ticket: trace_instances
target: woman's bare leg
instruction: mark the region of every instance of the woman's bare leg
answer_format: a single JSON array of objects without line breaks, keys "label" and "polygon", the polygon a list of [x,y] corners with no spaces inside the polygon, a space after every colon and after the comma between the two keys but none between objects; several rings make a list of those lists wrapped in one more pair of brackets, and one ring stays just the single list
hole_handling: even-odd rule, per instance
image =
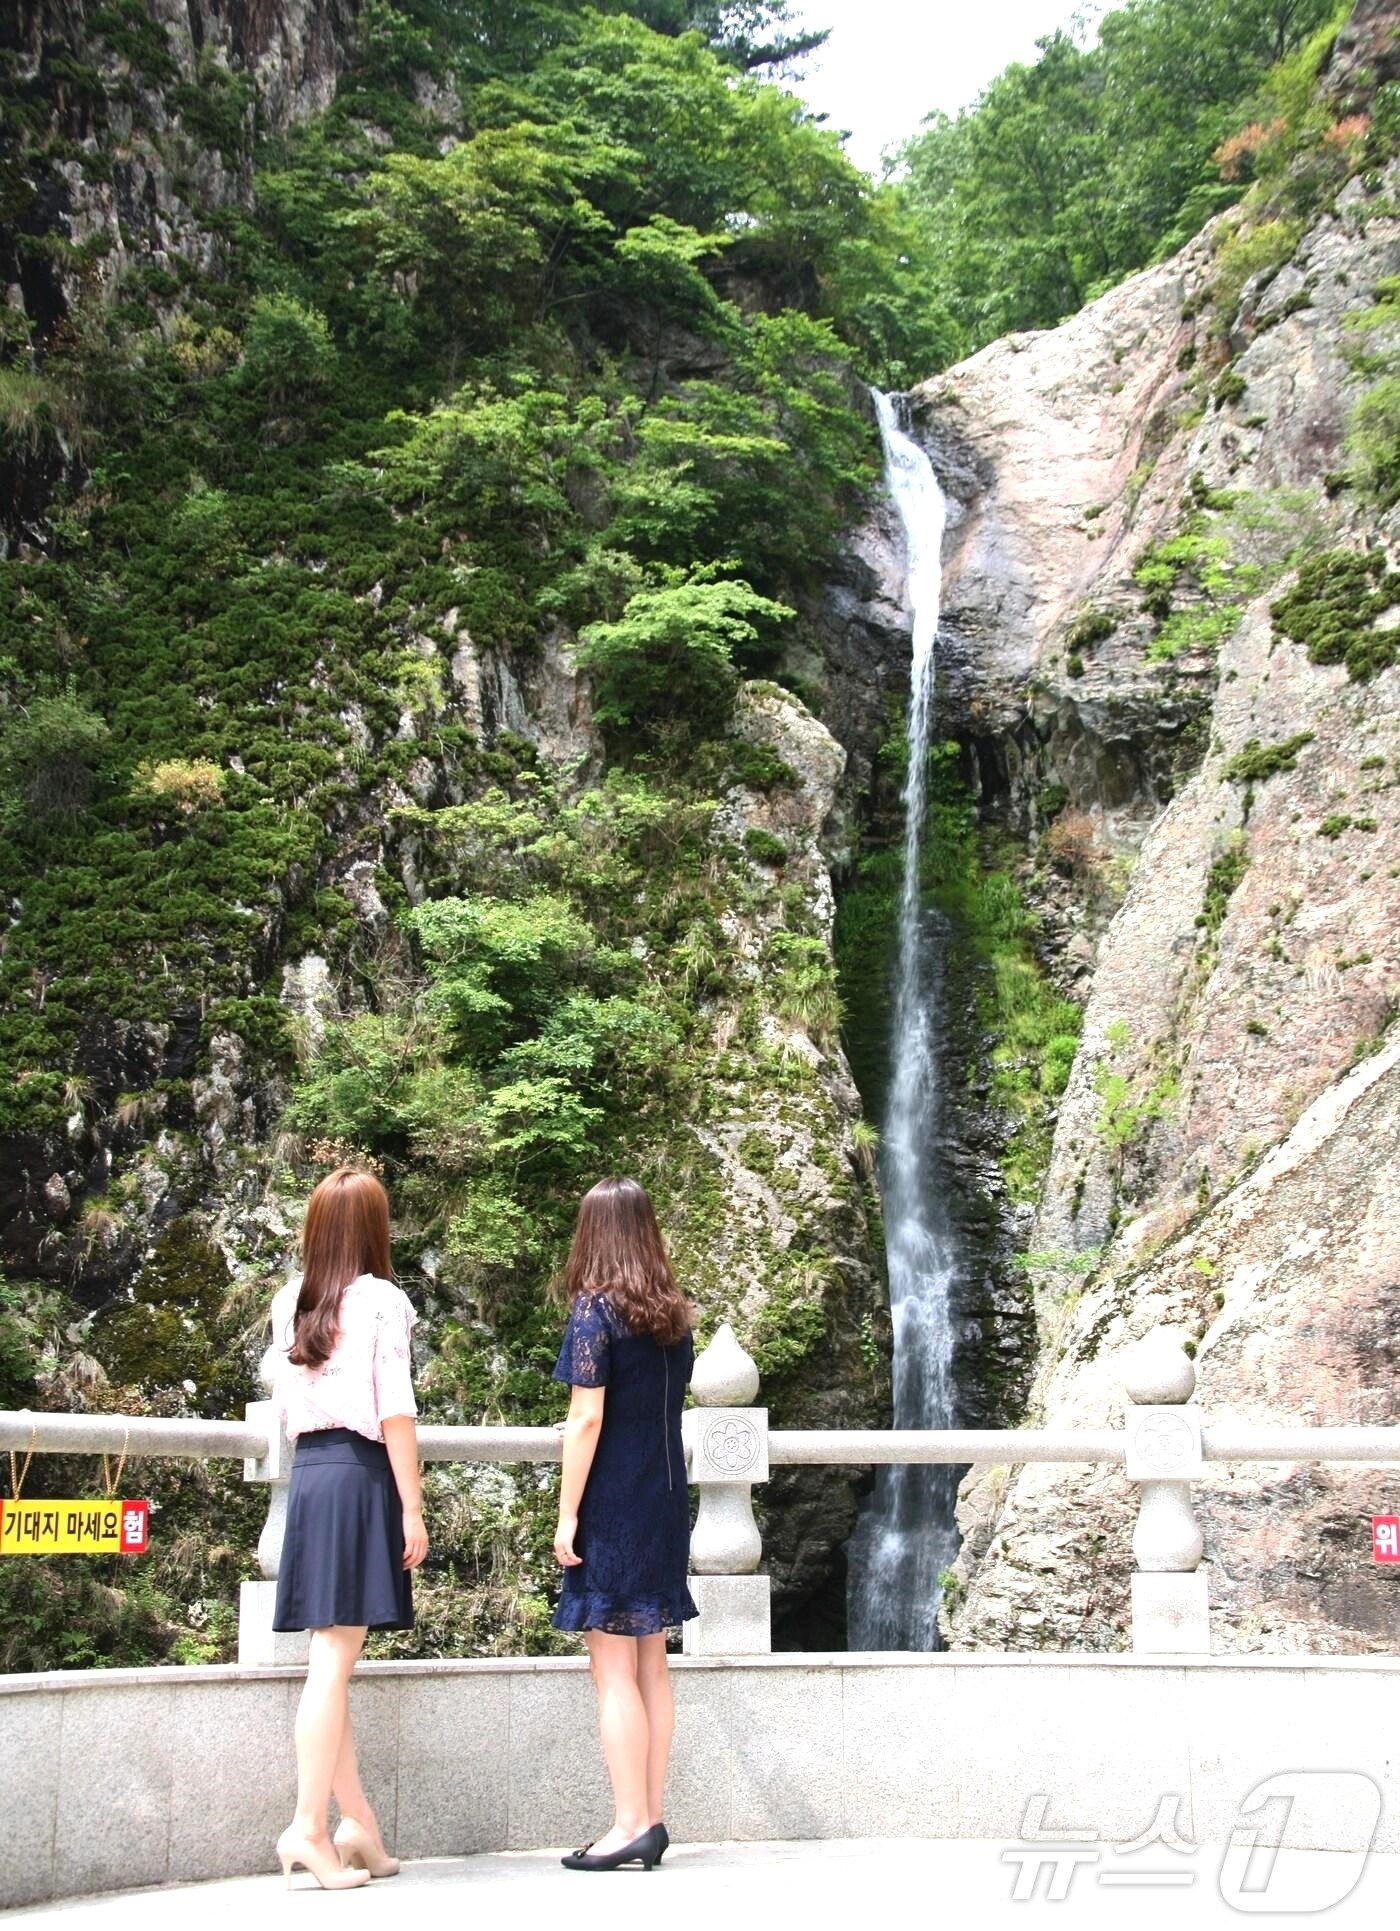
[{"label": "woman's bare leg", "polygon": [[368,1832],[379,1850],[383,1849],[382,1837],[375,1814],[360,1782],[350,1714],[347,1708],[341,1744],[332,1779],[332,1792],[342,1818],[350,1818],[361,1824]]},{"label": "woman's bare leg", "polygon": [[645,1710],[648,1725],[647,1786],[648,1822],[654,1824],[662,1822],[664,1789],[674,1726],[674,1702],[664,1634],[638,1637],[637,1687]]},{"label": "woman's bare leg", "polygon": [[295,1736],[298,1776],[298,1793],[294,1827],[303,1839],[314,1846],[328,1842],[328,1803],[348,1729],[348,1685],[367,1633],[363,1626],[335,1626],[312,1631],[307,1676],[296,1715]]},{"label": "woman's bare leg", "polygon": [[602,1748],[614,1798],[614,1824],[605,1836],[593,1844],[594,1855],[619,1849],[643,1833],[649,1825],[647,1785],[649,1738],[647,1715],[638,1686],[638,1639],[591,1629],[586,1636],[597,1696]]}]

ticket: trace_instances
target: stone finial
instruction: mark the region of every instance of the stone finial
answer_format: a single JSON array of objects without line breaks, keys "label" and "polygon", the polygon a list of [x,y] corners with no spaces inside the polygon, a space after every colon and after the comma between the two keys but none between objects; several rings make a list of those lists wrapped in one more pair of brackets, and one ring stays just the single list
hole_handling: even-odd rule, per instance
[{"label": "stone finial", "polygon": [[742,1407],[751,1404],[759,1389],[759,1374],[755,1363],[739,1343],[730,1324],[724,1321],[694,1363],[691,1382],[692,1398],[699,1405],[709,1407],[729,1406]]},{"label": "stone finial", "polygon": [[1194,1392],[1196,1379],[1194,1365],[1182,1346],[1179,1338],[1167,1329],[1157,1328],[1128,1350],[1124,1367],[1124,1385],[1130,1401],[1137,1404],[1173,1405],[1187,1403]]}]

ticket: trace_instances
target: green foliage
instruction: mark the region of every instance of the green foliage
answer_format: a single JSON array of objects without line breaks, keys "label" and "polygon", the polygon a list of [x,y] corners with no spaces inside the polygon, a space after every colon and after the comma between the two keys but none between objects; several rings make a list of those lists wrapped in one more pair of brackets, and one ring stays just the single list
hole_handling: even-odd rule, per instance
[{"label": "green foliage", "polygon": [[0,1276],[0,1408],[15,1410],[34,1406],[38,1378],[44,1367],[62,1311],[56,1295],[39,1283],[10,1283]]},{"label": "green foliage", "polygon": [[[1144,592],[1143,610],[1158,619],[1160,627],[1148,647],[1149,658],[1169,660],[1184,650],[1216,648],[1231,632],[1240,618],[1242,606],[1228,597],[1231,590],[1253,587],[1258,572],[1234,565],[1230,540],[1198,512],[1177,536],[1149,548],[1134,570],[1134,580]],[[1191,599],[1182,607],[1175,607],[1182,596]]]},{"label": "green foliage", "polygon": [[6,823],[16,824],[28,818],[72,818],[90,802],[96,786],[98,768],[111,734],[105,721],[78,695],[74,678],[59,687],[40,688],[23,703],[13,700],[0,711],[0,813]]},{"label": "green foliage", "polygon": [[1303,223],[1301,217],[1276,218],[1252,225],[1246,221],[1234,222],[1226,227],[1215,249],[1212,299],[1224,313],[1232,313],[1246,283],[1257,276],[1276,272],[1291,256],[1302,233]]},{"label": "green foliage", "polygon": [[[1282,11],[1268,0],[1136,0],[1102,15],[1092,47],[1085,26],[1044,36],[1034,64],[1011,64],[956,118],[936,114],[905,148],[908,200],[923,226],[932,286],[973,349],[1009,330],[1051,326],[1124,275],[1172,251],[1245,190],[1242,178],[1223,180],[1212,157],[1257,105],[1257,94],[1280,56],[1294,56],[1286,85],[1310,99],[1320,55],[1314,32],[1330,41],[1334,0],[1310,0]],[[1308,131],[1324,165],[1331,162],[1320,133]],[[1233,275],[1244,265],[1238,254],[1228,268]]]},{"label": "green foliage", "polygon": [[1236,836],[1212,863],[1207,874],[1202,910],[1196,917],[1195,924],[1213,938],[1224,921],[1230,898],[1240,883],[1249,864],[1248,851],[1243,839]]},{"label": "green foliage", "polygon": [[787,843],[780,837],[758,827],[751,827],[744,834],[743,843],[746,854],[756,862],[763,865],[780,867],[786,863],[789,855]]},{"label": "green foliage", "polygon": [[[415,957],[407,975],[385,965],[375,978],[375,1009],[330,1025],[295,1088],[289,1121],[307,1134],[357,1145],[390,1164],[409,1213],[444,1236],[446,1277],[478,1295],[499,1296],[516,1267],[554,1253],[578,1193],[600,1170],[637,1161],[629,1136],[647,1131],[683,1073],[676,1049],[693,1025],[683,987],[662,956],[644,966],[626,942],[636,930],[665,945],[650,895],[688,889],[697,896],[690,920],[704,922],[705,809],[620,777],[565,807],[544,775],[530,772],[529,804],[494,790],[477,805],[415,816],[424,864],[471,885],[469,891],[430,897],[402,917]],[[502,865],[523,867],[527,883],[508,894]]]},{"label": "green foliage", "polygon": [[1372,833],[1376,828],[1376,821],[1370,818],[1354,816],[1351,814],[1338,811],[1327,814],[1318,824],[1318,835],[1333,841],[1347,831],[1354,829]]},{"label": "green foliage", "polygon": [[151,1390],[192,1383],[191,1400],[212,1400],[220,1410],[234,1401],[247,1373],[224,1310],[230,1282],[226,1263],[198,1226],[187,1220],[175,1220],[159,1235],[151,1256],[132,1283],[130,1298],[102,1314],[94,1324],[91,1347],[114,1383]]},{"label": "green foliage", "polygon": [[626,731],[678,711],[698,733],[724,728],[737,686],[736,661],[753,663],[765,631],[793,614],[790,608],[759,595],[747,583],[701,579],[635,594],[616,622],[595,624],[582,631],[578,661],[594,678],[598,720]]},{"label": "green foliage", "polygon": [[247,383],[264,398],[271,409],[282,410],[293,398],[304,397],[327,387],[333,376],[336,355],[325,318],[314,308],[287,294],[273,294],[254,298],[243,341],[242,372]]},{"label": "green foliage", "polygon": [[1068,652],[1078,653],[1091,649],[1114,634],[1120,621],[1119,617],[1109,610],[1088,608],[1080,612],[1066,633],[1065,645]]},{"label": "green foliage", "polygon": [[1352,333],[1344,347],[1354,374],[1367,385],[1353,406],[1348,423],[1347,452],[1351,462],[1351,480],[1379,507],[1388,508],[1400,499],[1400,277],[1388,277],[1376,284],[1372,305],[1345,318]]},{"label": "green foliage", "polygon": [[1355,403],[1348,422],[1347,450],[1353,466],[1353,477],[1364,492],[1383,508],[1400,501],[1400,372],[1381,377]]},{"label": "green foliage", "polygon": [[1276,632],[1304,645],[1310,662],[1321,664],[1345,663],[1350,679],[1364,681],[1396,661],[1396,631],[1379,628],[1376,621],[1400,601],[1400,574],[1390,570],[1380,552],[1328,551],[1310,558],[1299,571],[1294,587],[1270,606]]},{"label": "green foliage", "polygon": [[1230,780],[1252,783],[1262,782],[1280,772],[1294,770],[1299,750],[1313,741],[1314,733],[1306,731],[1266,747],[1258,739],[1250,738],[1241,751],[1233,756],[1225,765],[1223,775]]},{"label": "green foliage", "polygon": [[768,744],[741,738],[728,741],[725,746],[725,766],[724,775],[726,782],[741,785],[751,790],[765,792],[778,788],[795,788],[799,782],[797,772]]},{"label": "green foliage", "polygon": [[1093,1086],[1100,1103],[1093,1127],[1112,1156],[1120,1175],[1126,1153],[1142,1138],[1152,1123],[1170,1116],[1178,1091],[1177,1081],[1171,1073],[1129,1075],[1117,1063],[1132,1045],[1131,1032],[1121,1019],[1108,1026],[1105,1037],[1109,1050],[1095,1070]]},{"label": "green foliage", "polygon": [[[255,208],[224,211],[218,278],[133,263],[109,312],[48,351],[41,378],[18,366],[0,377],[0,414],[24,449],[52,433],[91,438],[89,486],[56,506],[56,556],[0,565],[5,792],[16,835],[0,853],[0,889],[23,906],[0,963],[0,1125],[52,1130],[62,1119],[62,1068],[89,1013],[183,1029],[188,1010],[221,1011],[257,1059],[286,1057],[287,1039],[260,987],[280,951],[315,947],[342,962],[358,930],[348,902],[321,881],[358,805],[426,770],[465,799],[500,775],[450,707],[446,663],[456,635],[521,659],[559,622],[589,631],[601,701],[635,752],[722,731],[735,675],[770,665],[792,596],[825,561],[876,467],[876,438],[853,402],[845,361],[921,339],[917,278],[896,213],[790,99],[735,71],[726,25],[718,55],[682,24],[550,6],[402,11],[377,0],[359,9],[353,53],[328,111],[253,149]],[[468,124],[454,143],[416,98],[416,72],[450,73],[473,74]],[[207,77],[219,146],[242,152],[244,89]],[[705,374],[673,374],[701,341]],[[791,781],[770,752],[763,782]]]}]

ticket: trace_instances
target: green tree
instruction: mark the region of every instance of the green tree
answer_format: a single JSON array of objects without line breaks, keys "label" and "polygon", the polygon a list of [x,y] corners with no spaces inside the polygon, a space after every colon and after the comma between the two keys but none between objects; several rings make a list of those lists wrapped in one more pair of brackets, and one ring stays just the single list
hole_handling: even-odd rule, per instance
[{"label": "green tree", "polygon": [[9,828],[19,828],[28,818],[47,819],[74,816],[90,802],[95,789],[98,769],[110,736],[109,726],[78,693],[73,678],[60,687],[39,690],[22,703],[15,701],[0,710],[0,809]]},{"label": "green tree", "polygon": [[678,717],[697,735],[725,728],[737,683],[736,660],[759,644],[766,631],[794,614],[790,608],[758,595],[747,583],[699,579],[679,582],[632,596],[617,622],[592,624],[582,634],[579,662],[594,678],[599,721],[628,731],[664,716]]},{"label": "green tree", "polygon": [[327,388],[335,368],[335,351],[324,314],[286,292],[255,297],[244,336],[241,370],[245,381],[265,399],[269,411],[280,412],[291,402]]},{"label": "green tree", "polygon": [[1331,0],[1131,0],[1101,17],[1094,45],[1077,34],[1058,32],[1041,39],[1035,63],[1010,65],[958,117],[938,116],[902,150],[909,199],[920,218],[933,286],[974,347],[1010,329],[1051,326],[1104,288],[1185,240],[1211,213],[1239,196],[1241,184],[1222,182],[1212,157],[1271,68],[1305,43],[1336,12]]}]

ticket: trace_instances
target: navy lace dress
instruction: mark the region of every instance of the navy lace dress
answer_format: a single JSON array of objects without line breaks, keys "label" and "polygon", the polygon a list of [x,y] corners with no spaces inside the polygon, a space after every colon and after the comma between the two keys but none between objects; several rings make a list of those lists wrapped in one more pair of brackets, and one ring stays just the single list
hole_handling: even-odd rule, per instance
[{"label": "navy lace dress", "polygon": [[562,1591],[552,1621],[560,1629],[594,1629],[633,1636],[656,1634],[699,1614],[688,1588],[689,1504],[679,1418],[695,1355],[690,1334],[666,1347],[649,1335],[631,1333],[605,1294],[583,1294],[575,1298],[552,1378],[576,1386],[606,1386],[603,1417],[580,1507],[575,1551],[583,1561],[562,1571]]}]

